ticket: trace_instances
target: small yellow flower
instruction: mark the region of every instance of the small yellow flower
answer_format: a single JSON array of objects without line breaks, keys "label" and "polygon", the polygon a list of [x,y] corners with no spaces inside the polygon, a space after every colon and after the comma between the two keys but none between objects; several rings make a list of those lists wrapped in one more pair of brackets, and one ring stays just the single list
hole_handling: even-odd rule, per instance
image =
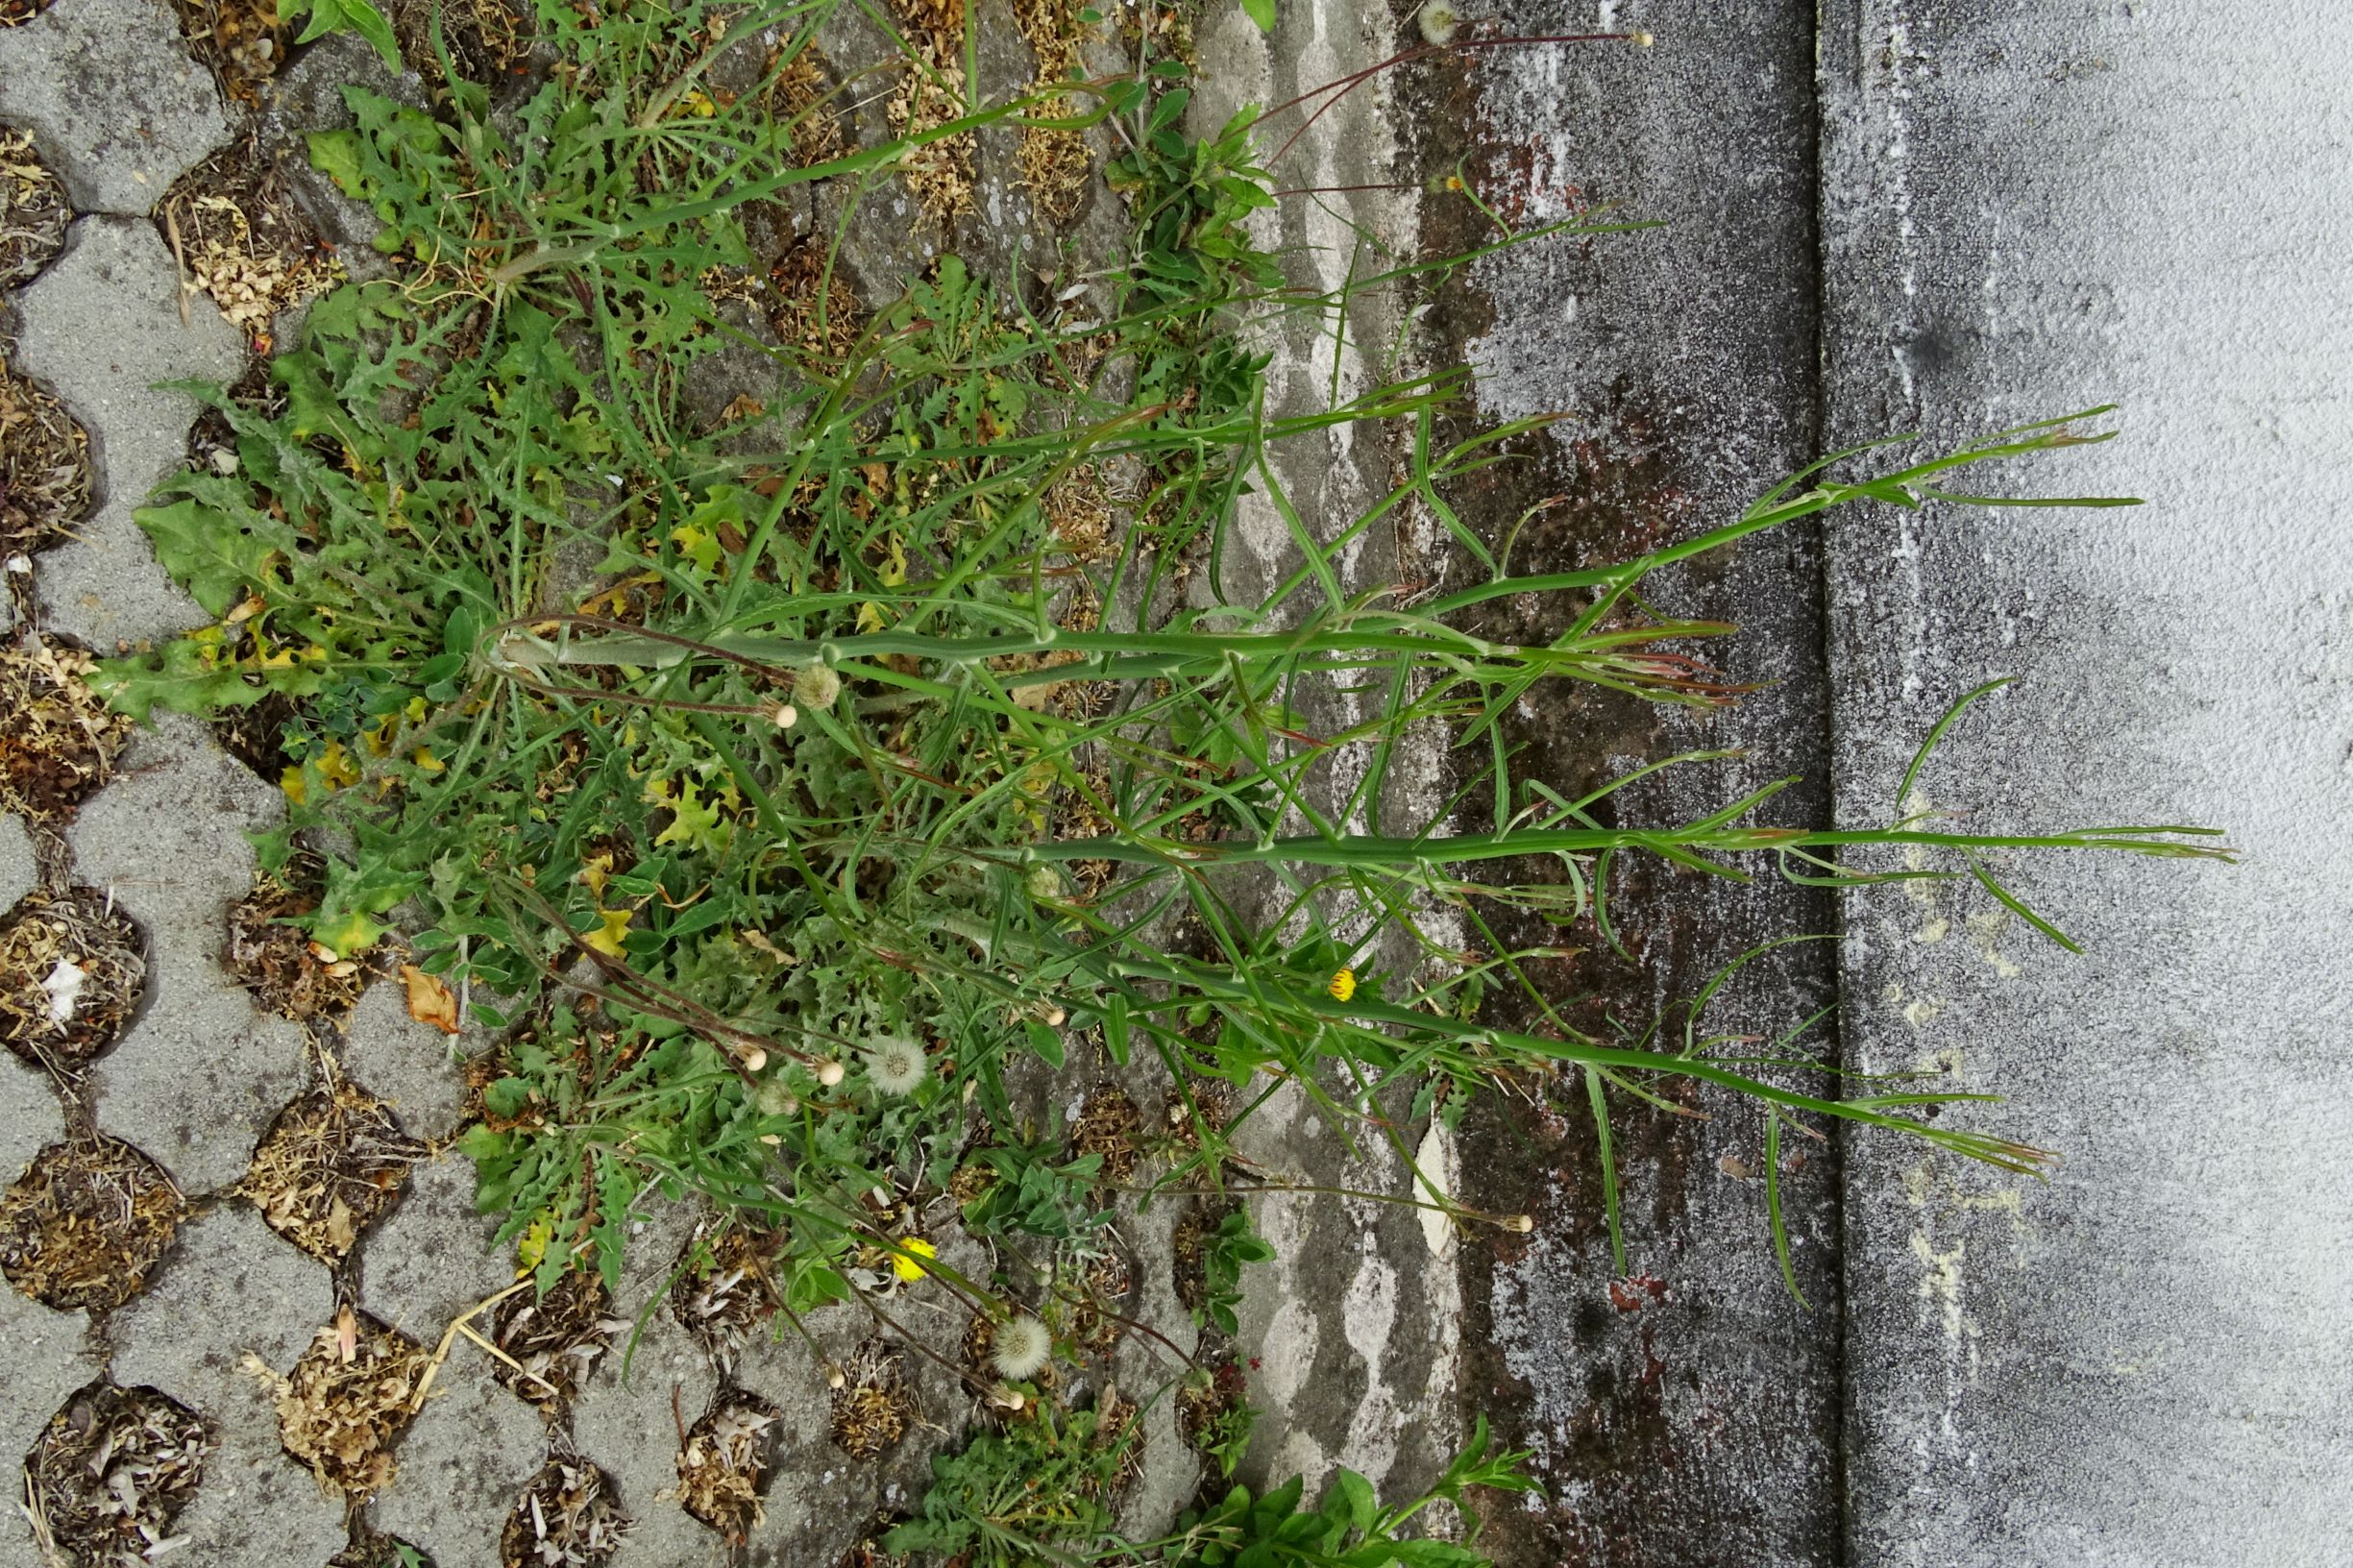
[{"label": "small yellow flower", "polygon": [[579,939],[583,944],[598,952],[616,959],[623,956],[625,941],[633,910],[608,910],[601,908],[596,911],[600,923],[600,927],[582,935]]},{"label": "small yellow flower", "polygon": [[1333,975],[1326,989],[1333,998],[1343,1003],[1349,1001],[1355,993],[1357,982],[1352,968],[1342,968]]},{"label": "small yellow flower", "polygon": [[916,1259],[936,1257],[935,1245],[920,1237],[909,1237],[900,1238],[898,1245],[901,1251],[893,1257],[893,1268],[897,1279],[904,1283],[912,1283],[925,1277],[926,1271]]}]

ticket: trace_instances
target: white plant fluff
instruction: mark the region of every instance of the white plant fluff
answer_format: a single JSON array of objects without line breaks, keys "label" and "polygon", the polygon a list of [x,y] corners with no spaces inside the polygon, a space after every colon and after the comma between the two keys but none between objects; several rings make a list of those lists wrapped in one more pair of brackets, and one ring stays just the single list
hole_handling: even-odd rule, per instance
[{"label": "white plant fluff", "polygon": [[1023,1314],[1015,1316],[994,1328],[990,1363],[1000,1376],[1013,1381],[1026,1380],[1043,1368],[1051,1357],[1051,1335],[1040,1319]]},{"label": "white plant fluff", "polygon": [[874,1041],[869,1046],[866,1064],[869,1077],[879,1091],[894,1095],[909,1094],[928,1077],[928,1061],[924,1049],[914,1041],[902,1038],[885,1038]]}]

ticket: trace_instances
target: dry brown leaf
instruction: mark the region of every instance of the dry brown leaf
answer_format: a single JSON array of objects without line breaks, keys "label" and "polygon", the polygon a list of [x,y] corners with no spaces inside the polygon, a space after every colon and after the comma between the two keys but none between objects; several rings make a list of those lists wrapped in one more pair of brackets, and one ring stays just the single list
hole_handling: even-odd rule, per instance
[{"label": "dry brown leaf", "polygon": [[403,965],[400,972],[406,988],[406,1006],[410,1017],[417,1021],[431,1025],[450,1035],[460,1034],[455,996],[438,977],[428,973],[413,965]]}]

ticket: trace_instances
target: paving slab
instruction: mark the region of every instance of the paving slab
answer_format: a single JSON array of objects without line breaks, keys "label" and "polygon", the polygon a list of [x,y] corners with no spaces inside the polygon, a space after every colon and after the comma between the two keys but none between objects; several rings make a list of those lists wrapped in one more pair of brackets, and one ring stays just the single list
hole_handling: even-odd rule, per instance
[{"label": "paving slab", "polygon": [[459,1338],[435,1379],[434,1391],[400,1440],[394,1455],[399,1468],[392,1484],[372,1503],[369,1516],[376,1527],[419,1548],[440,1568],[497,1568],[500,1537],[508,1511],[547,1457],[548,1431],[536,1410],[491,1376],[489,1358],[470,1341]]},{"label": "paving slab", "polygon": [[409,1017],[403,983],[396,974],[371,983],[345,1021],[337,1058],[351,1078],[392,1104],[404,1130],[416,1139],[439,1139],[455,1131],[467,1094],[460,1072],[452,1055],[453,1044],[468,1054],[485,1047],[488,1037],[479,1029],[455,1038]]},{"label": "paving slab", "polygon": [[150,998],[118,1045],[92,1070],[100,1124],[160,1160],[191,1193],[217,1190],[241,1179],[261,1134],[304,1083],[306,1040],[299,1026],[261,1012],[220,964],[229,903],[250,892],[255,861],[246,834],[279,820],[283,806],[276,793],[224,752],[203,726],[180,715],[163,715],[124,752],[118,778],[85,806],[69,836],[78,878],[109,891],[148,934]]},{"label": "paving slab", "polygon": [[249,1355],[276,1373],[285,1373],[334,1311],[328,1271],[270,1231],[251,1206],[233,1200],[217,1206],[187,1224],[147,1290],[111,1315],[107,1325],[117,1384],[157,1387],[203,1415],[218,1438],[194,1499],[175,1526],[189,1540],[175,1560],[233,1568],[268,1561],[302,1568],[325,1562],[344,1541],[343,1506],[282,1449],[272,1389],[248,1363]]},{"label": "paving slab", "polygon": [[34,130],[44,155],[64,181],[77,211],[142,216],[152,209],[177,176],[226,142],[231,133],[214,81],[184,46],[177,17],[167,0],[74,0],[48,8],[26,26],[0,30],[0,118]]},{"label": "paving slab", "polygon": [[0,911],[5,911],[37,886],[39,880],[39,870],[31,838],[22,820],[12,815],[0,815]]},{"label": "paving slab", "polygon": [[65,1136],[62,1108],[49,1076],[9,1053],[0,1060],[0,1187],[12,1183],[38,1151]]},{"label": "paving slab", "polygon": [[447,1153],[416,1163],[389,1215],[374,1226],[355,1258],[360,1304],[382,1322],[425,1342],[437,1342],[449,1322],[513,1282],[512,1250],[493,1245],[500,1216],[478,1214],[474,1207],[475,1174],[471,1161]]},{"label": "paving slab", "polygon": [[681,1414],[690,1425],[707,1406],[718,1384],[717,1375],[699,1347],[666,1311],[656,1311],[647,1322],[624,1379],[620,1345],[601,1360],[582,1385],[571,1415],[571,1433],[580,1454],[606,1471],[618,1503],[634,1523],[613,1560],[613,1568],[679,1568],[719,1563],[724,1556],[720,1535],[686,1512],[677,1501],[660,1495],[676,1484],[677,1421]]},{"label": "paving slab", "polygon": [[1947,1118],[2059,1151],[2047,1182],[2006,1177],[1880,1139],[1854,1141],[1848,1167],[1851,1564],[2327,1563],[2345,1560],[2343,1503],[2353,1484],[2353,1080],[2341,1044],[2353,986],[2342,958],[2353,854],[2339,825],[2353,818],[2353,436],[2341,369],[2353,358],[2353,285],[2337,258],[2353,194],[2341,147],[2353,126],[2334,67],[2353,50],[2353,15],[2333,4],[1995,8],[1924,0],[1845,0],[1823,11],[1830,445],[1910,428],[1946,441],[2116,400],[2120,439],[1989,478],[2002,493],[2145,496],[2133,512],[1928,509],[1843,519],[1829,535],[1844,825],[1882,821],[1912,745],[1950,700],[1993,675],[2019,680],[1964,717],[1920,779],[1923,801],[1982,830],[2137,821],[2224,825],[2246,857],[2239,868],[2080,856],[2009,861],[2007,884],[2085,946],[2077,957],[2039,940],[1975,886],[1874,890],[1850,905],[1846,1031],[1859,1069],[1936,1069],[1942,1085],[2006,1095]]},{"label": "paving slab", "polygon": [[144,218],[86,215],[70,227],[66,250],[44,274],[17,293],[18,369],[45,380],[89,432],[98,479],[98,505],[71,538],[37,557],[36,582],[42,624],[106,652],[206,625],[209,619],[169,580],[132,517],[157,483],[184,462],[186,435],[200,406],[184,393],[159,390],[159,383],[177,380],[233,380],[245,360],[245,344],[236,330],[201,295],[187,300],[187,321],[182,323],[177,270],[166,244]]},{"label": "paving slab", "polygon": [[[21,1460],[56,1411],[74,1391],[99,1377],[104,1362],[87,1343],[86,1312],[53,1311],[0,1282],[0,1361],[9,1371],[0,1381],[0,1473],[12,1488],[20,1484]],[[31,1530],[12,1496],[0,1521],[0,1565],[33,1561]]]}]

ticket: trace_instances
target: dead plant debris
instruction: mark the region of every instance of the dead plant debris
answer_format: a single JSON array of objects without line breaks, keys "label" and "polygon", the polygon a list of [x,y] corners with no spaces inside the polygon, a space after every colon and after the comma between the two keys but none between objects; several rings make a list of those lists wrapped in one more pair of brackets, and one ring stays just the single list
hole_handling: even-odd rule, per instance
[{"label": "dead plant debris", "polygon": [[[31,554],[61,542],[88,512],[93,495],[93,472],[86,431],[60,401],[37,381],[9,370],[4,357],[0,357],[0,551]],[[9,285],[10,234],[0,232],[0,287]],[[8,224],[8,213],[0,209],[0,227]],[[7,170],[0,168],[0,184],[5,184]]]},{"label": "dead plant debris", "polygon": [[783,1416],[773,1405],[745,1390],[722,1389],[709,1409],[689,1430],[677,1458],[677,1484],[671,1493],[693,1517],[721,1533],[730,1546],[741,1545],[765,1519],[764,1503],[774,1462],[775,1428]]},{"label": "dead plant debris", "polygon": [[1086,1097],[1072,1130],[1072,1147],[1077,1156],[1100,1155],[1100,1176],[1107,1182],[1123,1184],[1133,1177],[1139,1164],[1142,1119],[1135,1100],[1115,1084],[1101,1083]]},{"label": "dead plant debris", "polygon": [[0,1038],[19,1058],[58,1073],[71,1072],[115,1044],[143,992],[145,974],[144,940],[136,925],[98,890],[75,887],[60,897],[37,891],[26,895],[0,923]]},{"label": "dead plant debris", "polygon": [[285,60],[293,30],[281,20],[274,0],[174,0],[189,50],[213,73],[224,93],[233,103],[250,108],[259,106],[260,90],[274,78]]},{"label": "dead plant debris", "polygon": [[843,1369],[846,1382],[832,1392],[829,1433],[835,1444],[853,1459],[871,1459],[896,1444],[904,1435],[918,1409],[906,1385],[904,1353],[877,1335],[860,1343]]},{"label": "dead plant debris", "polygon": [[0,1270],[20,1291],[55,1309],[107,1311],[139,1291],[189,1212],[187,1203],[164,1169],[133,1146],[99,1134],[45,1147],[17,1181],[0,1194]]},{"label": "dead plant debris", "polygon": [[130,731],[130,719],[110,709],[86,684],[96,664],[85,650],[30,632],[0,650],[0,807],[46,825],[69,823],[82,800],[109,780]]},{"label": "dead plant debris", "polygon": [[1113,1251],[1091,1261],[1078,1272],[1082,1292],[1071,1318],[1071,1337],[1076,1347],[1085,1354],[1101,1359],[1115,1348],[1127,1326],[1111,1304],[1126,1298],[1134,1288],[1133,1267],[1124,1255]]},{"label": "dead plant debris", "polygon": [[208,158],[173,183],[159,209],[167,238],[191,287],[209,296],[225,316],[257,342],[265,341],[275,314],[325,290],[345,275],[341,262],[318,242],[318,235],[295,203],[282,168],[249,136]]},{"label": "dead plant debris", "polygon": [[377,1531],[361,1519],[354,1521],[350,1542],[328,1562],[325,1568],[433,1568],[432,1559],[415,1545]]},{"label": "dead plant debris", "polygon": [[48,9],[51,0],[0,0],[0,26],[10,27],[23,25]]},{"label": "dead plant debris", "polygon": [[554,1458],[529,1482],[506,1521],[502,1536],[502,1568],[600,1568],[613,1557],[630,1523],[617,1503],[610,1481],[601,1470],[581,1458]]},{"label": "dead plant debris", "polygon": [[235,1191],[257,1205],[268,1225],[307,1253],[331,1266],[347,1255],[364,1231],[392,1204],[424,1146],[403,1133],[388,1104],[347,1079],[307,1090],[281,1111],[257,1148],[250,1168]]},{"label": "dead plant debris", "polygon": [[781,1304],[768,1266],[781,1243],[780,1236],[736,1225],[713,1235],[699,1229],[681,1257],[683,1269],[670,1294],[671,1311],[682,1327],[699,1341],[723,1374],[731,1369],[742,1350],[766,1329]]},{"label": "dead plant debris", "polygon": [[43,1561],[63,1568],[146,1568],[185,1540],[171,1533],[172,1523],[194,1496],[214,1440],[199,1415],[150,1386],[123,1388],[101,1380],[76,1392],[54,1415],[24,1459],[24,1507]]},{"label": "dead plant debris", "polygon": [[600,1274],[574,1269],[541,1295],[522,1291],[502,1305],[493,1322],[492,1343],[516,1364],[494,1360],[493,1373],[512,1390],[551,1415],[566,1409],[592,1369],[611,1350],[615,1335],[628,1333],[630,1320],[610,1315],[608,1293]]},{"label": "dead plant debris", "polygon": [[39,159],[31,133],[0,126],[0,288],[13,288],[33,279],[61,249],[73,213],[62,180]]},{"label": "dead plant debris", "polygon": [[805,238],[786,248],[770,267],[769,325],[784,345],[815,359],[837,362],[845,358],[855,345],[861,326],[857,299],[838,259],[828,271],[828,247],[815,238]]},{"label": "dead plant debris", "polygon": [[[965,0],[901,0],[900,9],[908,24],[906,41],[910,58],[903,62],[899,84],[886,106],[886,119],[895,137],[919,135],[955,120],[964,112],[966,86],[963,55]],[[969,132],[909,150],[896,165],[926,214],[942,226],[973,209],[975,136]]]},{"label": "dead plant debris", "polygon": [[322,1327],[287,1377],[278,1378],[256,1359],[252,1364],[274,1384],[282,1440],[287,1452],[309,1468],[325,1486],[364,1500],[390,1483],[397,1470],[391,1446],[412,1414],[413,1394],[432,1357],[430,1350],[368,1316],[344,1308],[335,1322]]},{"label": "dead plant debris", "polygon": [[505,0],[395,0],[386,7],[399,47],[405,60],[429,81],[440,81],[440,66],[433,37],[433,24],[438,20],[453,67],[463,80],[489,86],[525,68],[530,43],[527,7]]},{"label": "dead plant debris", "polygon": [[785,44],[779,43],[770,54],[766,66],[771,78],[767,95],[770,117],[789,135],[794,165],[805,168],[843,157],[849,147],[846,131],[837,106],[829,63],[813,44],[802,47],[790,61],[782,61]]},{"label": "dead plant debris", "polygon": [[360,959],[328,949],[315,943],[290,921],[316,911],[324,894],[325,866],[316,856],[298,852],[275,872],[257,872],[252,893],[230,908],[225,964],[237,980],[265,1009],[297,1022],[349,1012],[371,976]]}]

